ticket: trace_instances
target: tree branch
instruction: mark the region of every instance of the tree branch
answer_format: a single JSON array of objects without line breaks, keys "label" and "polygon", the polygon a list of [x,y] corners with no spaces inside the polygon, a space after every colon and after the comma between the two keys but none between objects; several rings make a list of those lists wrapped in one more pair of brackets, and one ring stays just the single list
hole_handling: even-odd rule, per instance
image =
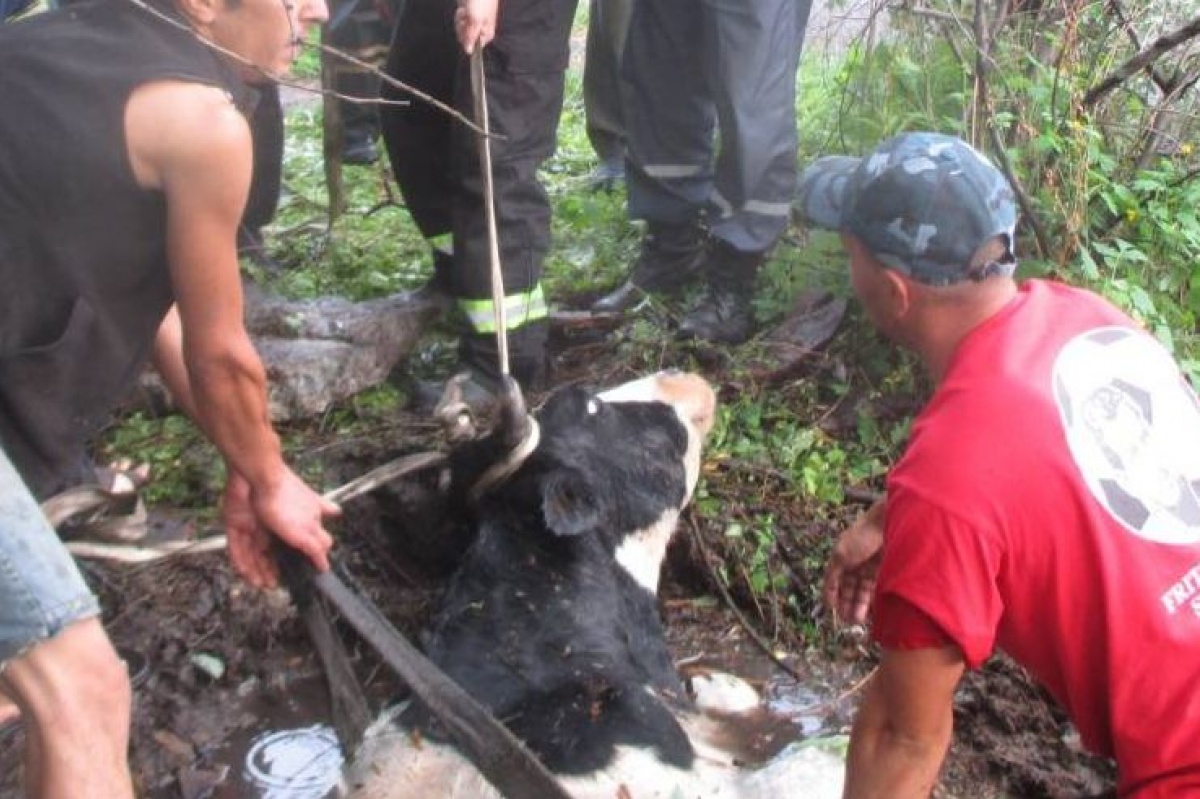
[{"label": "tree branch", "polygon": [[1200,17],[1197,17],[1173,32],[1160,37],[1147,47],[1129,59],[1088,91],[1082,100],[1084,107],[1090,107],[1122,83],[1141,70],[1150,66],[1159,58],[1176,47],[1200,34]]},{"label": "tree branch", "polygon": [[[1108,0],[1108,7],[1116,18],[1118,23],[1129,39],[1135,50],[1141,51],[1143,45],[1120,0]],[[1149,70],[1151,78],[1164,94],[1170,93],[1170,79],[1152,65]]]},{"label": "tree branch", "polygon": [[[127,0],[134,5],[164,22],[188,33],[206,47],[258,73],[265,79],[280,85],[356,104],[391,105],[408,105],[408,101],[397,101],[349,96],[326,89],[315,89],[309,86],[289,82],[269,73],[241,56],[200,36],[188,25],[150,6],[142,0]],[[372,65],[334,48],[318,43],[317,48],[324,53],[368,71],[382,81],[448,114],[478,134],[484,134],[483,130],[467,117],[451,107],[429,95],[388,75]],[[309,47],[308,42],[301,42],[302,46]],[[489,134],[496,138],[498,134]]]}]

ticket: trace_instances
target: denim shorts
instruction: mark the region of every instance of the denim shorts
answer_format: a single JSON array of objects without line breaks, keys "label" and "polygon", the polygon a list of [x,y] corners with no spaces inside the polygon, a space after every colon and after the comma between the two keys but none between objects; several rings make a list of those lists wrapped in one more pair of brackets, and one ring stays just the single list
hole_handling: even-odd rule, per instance
[{"label": "denim shorts", "polygon": [[39,505],[0,448],[0,667],[35,644],[53,636],[72,623],[99,615],[100,611],[98,601],[86,584],[74,561],[41,511]]}]

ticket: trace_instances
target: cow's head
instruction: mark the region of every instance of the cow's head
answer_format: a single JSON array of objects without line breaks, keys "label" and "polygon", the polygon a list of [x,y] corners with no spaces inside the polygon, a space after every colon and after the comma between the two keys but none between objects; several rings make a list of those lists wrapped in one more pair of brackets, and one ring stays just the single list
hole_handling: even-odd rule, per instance
[{"label": "cow's head", "polygon": [[620,742],[659,748],[680,764],[691,758],[690,746],[667,708],[653,695],[681,699],[683,692],[663,635],[655,595],[660,567],[681,510],[687,505],[698,478],[702,442],[713,423],[716,396],[699,375],[662,372],[600,393],[572,386],[557,390],[536,413],[536,444],[507,477],[479,493],[475,486],[506,454],[514,439],[502,427],[490,437],[460,448],[452,458],[457,497],[475,496],[470,515],[475,536],[444,596],[425,642],[429,656],[521,736],[554,769],[576,770],[602,767]]},{"label": "cow's head", "polygon": [[654,593],[662,558],[680,512],[690,499],[699,475],[702,442],[713,424],[716,397],[707,382],[693,374],[664,372],[593,395],[581,388],[566,388],[553,395],[539,413],[540,443],[524,470],[526,480],[535,480],[545,526],[554,535],[565,536],[598,535],[614,550],[617,560],[641,586]]}]

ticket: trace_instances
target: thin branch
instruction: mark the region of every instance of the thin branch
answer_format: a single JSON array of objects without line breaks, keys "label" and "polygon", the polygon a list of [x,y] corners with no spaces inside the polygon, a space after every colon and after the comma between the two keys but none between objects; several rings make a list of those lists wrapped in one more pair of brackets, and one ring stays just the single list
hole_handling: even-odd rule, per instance
[{"label": "thin branch", "polygon": [[975,47],[975,59],[973,79],[974,88],[971,105],[971,130],[972,144],[978,145],[979,130],[985,123],[983,117],[987,104],[989,93],[988,73],[992,41],[988,35],[984,2],[975,2],[972,24]]},{"label": "thin branch", "polygon": [[822,711],[835,709],[844,701],[863,688],[878,671],[880,667],[875,664],[867,674],[853,683],[832,699],[827,699],[791,712],[798,716],[810,716]]},{"label": "thin branch", "polygon": [[1047,235],[1036,213],[1028,194],[1016,176],[998,131],[992,122],[995,118],[993,109],[989,106],[988,111],[989,123],[987,127],[993,150],[999,162],[1000,168],[1007,178],[1017,198],[1021,210],[1032,230],[1040,253],[1043,258],[1049,257],[1051,251]]},{"label": "thin branch", "polygon": [[1200,176],[1200,168],[1195,168],[1186,173],[1186,174],[1167,184],[1168,188],[1173,189],[1177,188]]},{"label": "thin branch", "polygon": [[[318,95],[329,96],[348,103],[388,106],[407,106],[409,101],[359,97],[341,94],[330,89],[313,87],[288,81],[270,73],[240,55],[198,35],[189,25],[150,6],[143,0],[129,0],[132,4],[164,22],[188,33],[204,46],[254,71],[265,80],[284,86]],[[384,82],[448,114],[478,134],[484,134],[483,130],[463,114],[433,97],[387,74],[366,62],[323,44],[316,44],[317,48],[337,58],[367,71]],[[315,46],[303,41],[299,45],[306,47]],[[498,134],[490,135],[499,138]]]},{"label": "thin branch", "polygon": [[[1126,34],[1134,49],[1140,51],[1143,45],[1138,34],[1124,8],[1120,0],[1108,0],[1108,6],[1121,28]],[[1149,70],[1151,78],[1165,95],[1169,93],[1171,81],[1155,67],[1151,66]]]},{"label": "thin branch", "polygon": [[1159,147],[1165,135],[1165,131],[1160,128],[1160,122],[1164,115],[1174,112],[1173,103],[1189,90],[1200,78],[1200,70],[1195,70],[1182,76],[1176,76],[1163,90],[1162,98],[1148,109],[1148,121],[1139,137],[1143,144],[1138,148],[1130,148],[1139,150],[1134,161],[1134,173],[1138,172],[1146,168],[1156,156]]},{"label": "thin branch", "polygon": [[1149,67],[1158,59],[1174,48],[1200,35],[1200,17],[1197,17],[1173,32],[1160,37],[1147,47],[1129,59],[1087,92],[1083,99],[1083,105],[1089,108],[1110,92],[1142,69]]},{"label": "thin branch", "polygon": [[689,532],[699,551],[700,556],[727,606],[754,643],[777,667],[799,682],[805,678],[775,653],[774,649],[752,625],[734,601],[727,588],[713,566],[694,517],[689,515]]},{"label": "thin branch", "polygon": [[961,26],[961,19],[955,14],[932,9],[922,6],[914,6],[904,9],[911,15],[915,17],[922,17],[941,22],[950,23]]},{"label": "thin branch", "polygon": [[[318,43],[314,46],[322,52],[369,72],[384,82],[405,92],[439,109],[457,119],[477,133],[488,135],[495,139],[504,137],[494,133],[487,133],[470,119],[458,111],[424,92],[396,79],[369,63],[322,43]],[[389,101],[378,98],[347,97],[334,92],[329,92],[340,99],[363,104],[406,105],[408,101]],[[305,41],[302,46],[314,47]]]}]

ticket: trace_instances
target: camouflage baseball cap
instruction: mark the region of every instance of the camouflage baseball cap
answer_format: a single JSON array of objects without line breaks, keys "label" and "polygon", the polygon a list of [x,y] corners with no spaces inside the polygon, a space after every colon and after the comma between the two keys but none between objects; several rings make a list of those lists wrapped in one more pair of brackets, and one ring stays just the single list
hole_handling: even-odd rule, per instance
[{"label": "camouflage baseball cap", "polygon": [[[794,210],[804,219],[817,226],[848,233],[860,240],[882,263],[928,285],[948,285],[968,279],[979,280],[994,275],[1011,276],[1017,267],[1013,250],[1016,216],[1013,191],[1007,179],[978,151],[957,137],[925,132],[896,135],[865,157],[830,156],[818,159],[804,171],[798,183]],[[1008,248],[1004,259],[970,269],[970,262],[981,245],[1001,234],[1007,236]]]}]

